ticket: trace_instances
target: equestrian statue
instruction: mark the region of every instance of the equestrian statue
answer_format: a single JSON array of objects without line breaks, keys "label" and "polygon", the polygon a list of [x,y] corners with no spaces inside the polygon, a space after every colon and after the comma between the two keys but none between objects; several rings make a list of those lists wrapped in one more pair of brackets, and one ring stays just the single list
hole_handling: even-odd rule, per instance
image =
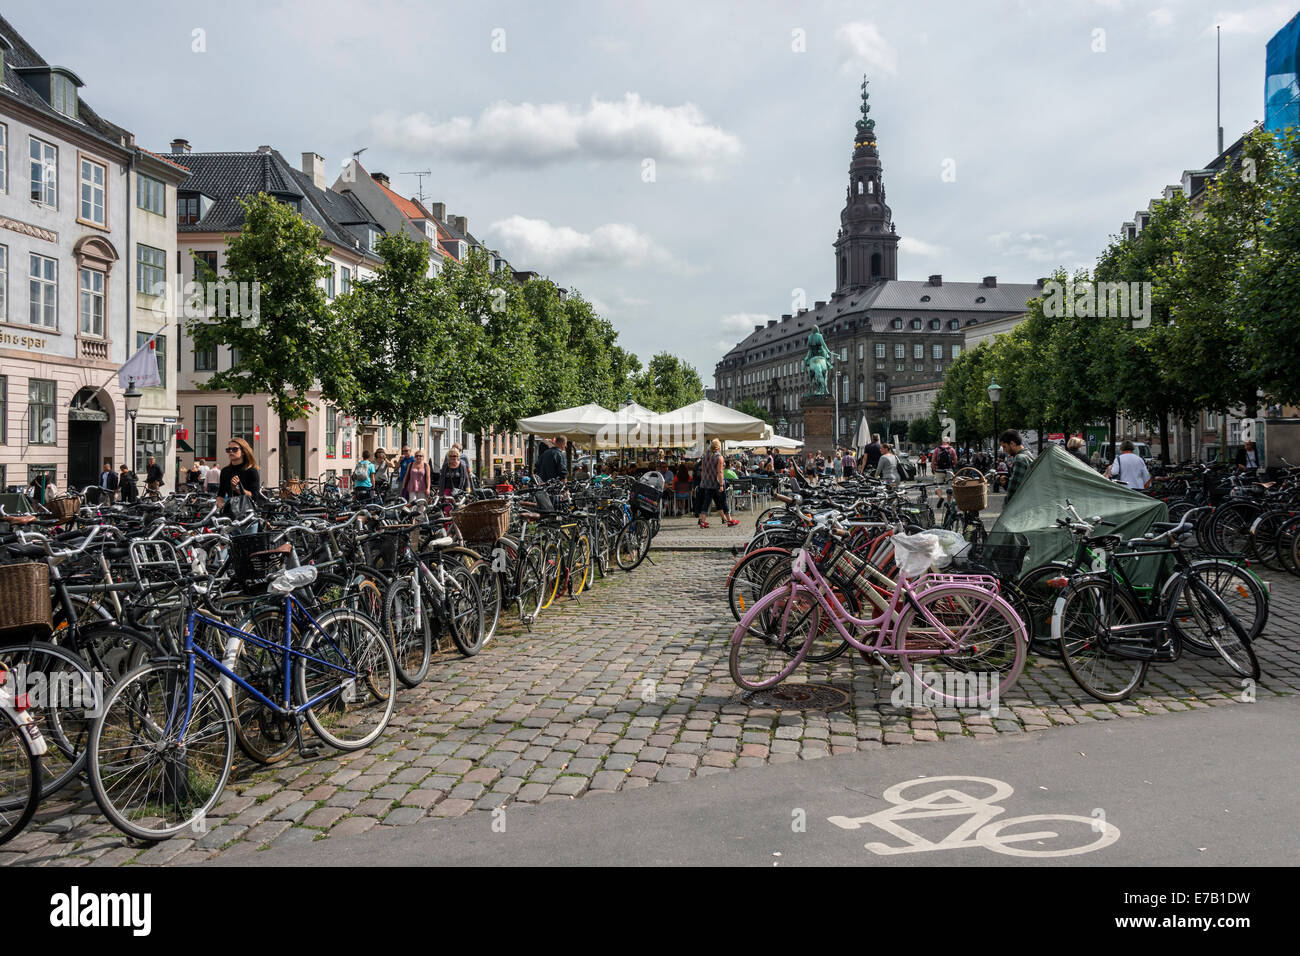
[{"label": "equestrian statue", "polygon": [[814,324],[813,328],[807,339],[807,351],[804,361],[804,368],[809,376],[810,389],[808,394],[813,397],[830,395],[829,379],[831,370],[834,364],[834,356],[821,334],[818,326]]}]

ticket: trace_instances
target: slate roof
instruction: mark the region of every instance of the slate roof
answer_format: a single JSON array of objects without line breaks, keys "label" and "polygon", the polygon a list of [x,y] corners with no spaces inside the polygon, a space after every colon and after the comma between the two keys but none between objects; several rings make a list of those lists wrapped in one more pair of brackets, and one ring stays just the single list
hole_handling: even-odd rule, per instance
[{"label": "slate roof", "polygon": [[291,166],[277,150],[263,151],[172,154],[191,170],[191,175],[177,186],[179,193],[197,192],[212,200],[212,205],[197,223],[178,225],[178,232],[219,232],[238,231],[243,225],[243,211],[238,200],[260,192],[296,202],[303,218],[319,227],[327,241],[379,262],[368,250],[368,228],[383,229],[354,197],[317,188],[309,176]]},{"label": "slate roof", "polygon": [[[828,326],[841,326],[830,338],[861,329],[868,323],[872,333],[888,332],[893,317],[921,318],[928,323],[928,318],[941,318],[947,332],[947,321],[961,314],[963,330],[969,317],[981,322],[1025,312],[1028,301],[1043,293],[1036,283],[1000,283],[992,288],[980,282],[944,282],[937,286],[923,280],[886,280],[868,289],[826,302],[821,306],[750,333],[725,354],[722,361],[742,356],[756,347],[784,347],[792,344],[799,348],[815,322],[828,334]],[[930,301],[922,302],[922,296],[928,296]]]},{"label": "slate roof", "polygon": [[128,148],[133,139],[132,134],[101,117],[78,95],[78,117],[74,119],[56,110],[26,82],[18,71],[22,68],[50,66],[25,40],[4,17],[0,15],[0,33],[10,46],[4,56],[3,87],[0,91],[0,98],[10,99],[45,115],[53,120],[79,130],[83,134],[102,141],[119,149]]}]

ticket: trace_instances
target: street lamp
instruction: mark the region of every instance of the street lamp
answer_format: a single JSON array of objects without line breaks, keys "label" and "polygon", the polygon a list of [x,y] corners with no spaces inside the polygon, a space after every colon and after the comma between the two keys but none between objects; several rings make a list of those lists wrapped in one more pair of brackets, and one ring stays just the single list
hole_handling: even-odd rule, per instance
[{"label": "street lamp", "polygon": [[130,443],[128,447],[129,459],[128,463],[130,470],[135,471],[135,423],[143,393],[136,389],[134,379],[128,379],[128,387],[123,396],[126,413],[130,423]]},{"label": "street lamp", "polygon": [[1001,395],[1002,388],[996,384],[995,378],[991,378],[991,382],[987,390],[992,407],[994,432],[993,437],[993,451],[995,460],[999,434],[997,424],[997,410]]}]

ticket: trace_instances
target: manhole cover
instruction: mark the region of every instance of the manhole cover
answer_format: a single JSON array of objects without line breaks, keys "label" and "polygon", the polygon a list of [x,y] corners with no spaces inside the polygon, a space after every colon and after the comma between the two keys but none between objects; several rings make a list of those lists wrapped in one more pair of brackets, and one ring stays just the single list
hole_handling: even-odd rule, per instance
[{"label": "manhole cover", "polygon": [[835,686],[823,684],[782,684],[769,690],[757,692],[747,699],[751,705],[766,706],[780,709],[804,711],[832,711],[846,706],[851,700],[850,694]]}]

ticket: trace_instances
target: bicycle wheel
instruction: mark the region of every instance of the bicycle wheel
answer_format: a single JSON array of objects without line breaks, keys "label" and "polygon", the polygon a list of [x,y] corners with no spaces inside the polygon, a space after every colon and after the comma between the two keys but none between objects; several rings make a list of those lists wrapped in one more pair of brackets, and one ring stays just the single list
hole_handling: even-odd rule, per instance
[{"label": "bicycle wheel", "polygon": [[458,564],[447,569],[446,595],[442,609],[454,641],[461,653],[467,656],[475,656],[486,643],[486,635],[483,604],[480,590],[470,570]]},{"label": "bicycle wheel", "polygon": [[616,544],[616,560],[622,570],[629,572],[635,569],[644,559],[648,553],[651,537],[650,526],[646,519],[637,517],[621,532]]},{"label": "bicycle wheel", "polygon": [[[849,648],[848,642],[827,619],[823,613],[815,631],[810,631],[812,638],[804,658],[807,663],[824,663],[837,658]],[[761,586],[760,595],[776,591],[788,585],[792,577],[791,563],[777,563],[772,566],[771,570]],[[829,581],[833,593],[847,612],[854,617],[861,617],[859,599],[853,591],[836,578],[830,576]],[[755,618],[750,628],[771,631],[780,624],[773,611],[768,610]],[[805,622],[795,621],[786,626],[804,626]]]},{"label": "bicycle wheel", "polygon": [[[267,705],[236,681],[222,675],[219,682],[229,697],[235,724],[236,737],[241,750],[254,761],[267,765],[280,761],[293,751],[297,738],[296,722],[292,718]],[[284,654],[243,638],[219,632],[215,636],[224,641],[224,647],[213,651],[231,671],[272,701],[283,701],[285,696]],[[240,622],[239,629],[255,635],[274,645],[282,646],[284,638],[283,604],[258,610]]]},{"label": "bicycle wheel", "polygon": [[[1241,625],[1249,641],[1254,642],[1262,632],[1268,620],[1269,604],[1268,593],[1259,579],[1246,568],[1231,561],[1219,559],[1208,559],[1192,562],[1198,577],[1217,594]],[[1205,656],[1216,656],[1218,652],[1212,643],[1203,641],[1196,628],[1183,628],[1182,623],[1188,612],[1184,590],[1180,596],[1180,605],[1172,623],[1190,650]],[[1162,606],[1166,607],[1178,576],[1171,576],[1163,587]]]},{"label": "bicycle wheel", "polygon": [[[417,594],[417,586],[408,575],[393,580],[384,599],[383,621],[394,658],[397,678],[405,687],[415,687],[428,676],[433,650],[431,608],[425,605],[423,594]],[[417,623],[417,600],[421,601]]]},{"label": "bicycle wheel", "polygon": [[576,598],[583,592],[587,585],[592,566],[592,560],[591,539],[584,533],[580,533],[574,540],[569,550],[568,558],[570,594]]},{"label": "bicycle wheel", "polygon": [[1272,570],[1285,570],[1278,552],[1278,531],[1283,524],[1294,516],[1292,512],[1275,509],[1261,513],[1252,523],[1249,530],[1250,552],[1254,558]]},{"label": "bicycle wheel", "polygon": [[1025,624],[1006,601],[993,593],[965,586],[940,586],[924,591],[904,610],[895,630],[903,670],[921,695],[915,706],[933,706],[929,699],[944,706],[971,707],[995,706],[1014,684],[1023,669],[1028,641]]},{"label": "bicycle wheel", "polygon": [[[804,660],[810,644],[808,637],[819,628],[820,608],[810,591],[793,584],[766,595],[756,603],[737,625],[732,634],[729,656],[729,671],[734,682],[743,689],[753,691],[770,688],[786,678]],[[775,626],[770,631],[757,629],[751,626],[754,619],[769,611]]]},{"label": "bicycle wheel", "polygon": [[1279,564],[1282,569],[1294,575],[1300,575],[1300,528],[1300,514],[1282,523],[1276,533],[1276,551]]},{"label": "bicycle wheel", "polygon": [[48,746],[42,758],[42,780],[41,799],[50,796],[66,785],[80,773],[86,762],[91,725],[102,709],[104,690],[103,683],[83,659],[69,649],[44,641],[30,641],[23,644],[0,648],[0,669],[8,669],[15,693],[27,694],[32,708],[30,712]]},{"label": "bicycle wheel", "polygon": [[1212,644],[1222,659],[1240,676],[1258,680],[1260,676],[1260,667],[1250,642],[1240,624],[1215,591],[1197,577],[1188,577],[1184,591],[1186,595],[1185,601],[1190,611],[1186,619],[1179,623],[1180,634],[1193,630],[1199,639]]},{"label": "bicycle wheel", "polygon": [[734,618],[738,621],[763,595],[762,585],[776,564],[790,561],[792,556],[789,550],[782,548],[770,548],[750,553],[742,557],[733,568],[728,578],[728,603]]},{"label": "bicycle wheel", "polygon": [[521,550],[516,571],[516,600],[521,623],[530,624],[540,612],[545,598],[544,589],[546,578],[540,548],[528,547]]},{"label": "bicycle wheel", "polygon": [[0,786],[0,846],[21,833],[36,811],[42,798],[42,758],[35,753],[26,731],[8,711],[0,711]]},{"label": "bicycle wheel", "polygon": [[394,710],[397,679],[393,652],[379,627],[367,617],[347,608],[338,608],[320,616],[303,641],[302,656],[295,660],[295,686],[300,704],[313,702],[305,714],[309,726],[323,741],[340,750],[357,750],[369,745],[383,732]]},{"label": "bicycle wheel", "polygon": [[561,555],[558,543],[549,539],[541,548],[541,559],[544,576],[542,592],[543,600],[539,610],[544,610],[550,607],[556,596],[563,571],[561,563]]},{"label": "bicycle wheel", "polygon": [[1072,583],[1056,600],[1052,618],[1052,632],[1060,647],[1060,652],[1068,671],[1082,689],[1099,700],[1114,701],[1125,699],[1145,680],[1148,662],[1123,658],[1109,652],[1109,627],[1137,623],[1144,620],[1125,593],[1113,589],[1109,580],[1083,579]]},{"label": "bicycle wheel", "polygon": [[1238,501],[1220,506],[1210,517],[1209,536],[1218,554],[1226,555],[1247,554],[1250,548],[1250,527],[1262,509],[1254,502]]},{"label": "bicycle wheel", "polygon": [[1051,629],[1052,612],[1057,598],[1068,583],[1070,569],[1068,565],[1052,563],[1035,567],[1021,575],[1015,586],[1019,593],[1022,604],[1021,615],[1025,621],[1031,643],[1031,650],[1052,657],[1059,657],[1059,647],[1052,638]]},{"label": "bicycle wheel", "polygon": [[[192,695],[185,662],[166,661],[142,665],[113,686],[107,695],[102,716],[93,724],[89,745],[89,773],[92,792],[104,815],[121,831],[139,839],[153,841],[167,838],[192,827],[199,827],[220,798],[231,770],[235,745],[233,717],[224,692],[207,672],[195,668]],[[189,720],[182,735],[188,702]]]}]

